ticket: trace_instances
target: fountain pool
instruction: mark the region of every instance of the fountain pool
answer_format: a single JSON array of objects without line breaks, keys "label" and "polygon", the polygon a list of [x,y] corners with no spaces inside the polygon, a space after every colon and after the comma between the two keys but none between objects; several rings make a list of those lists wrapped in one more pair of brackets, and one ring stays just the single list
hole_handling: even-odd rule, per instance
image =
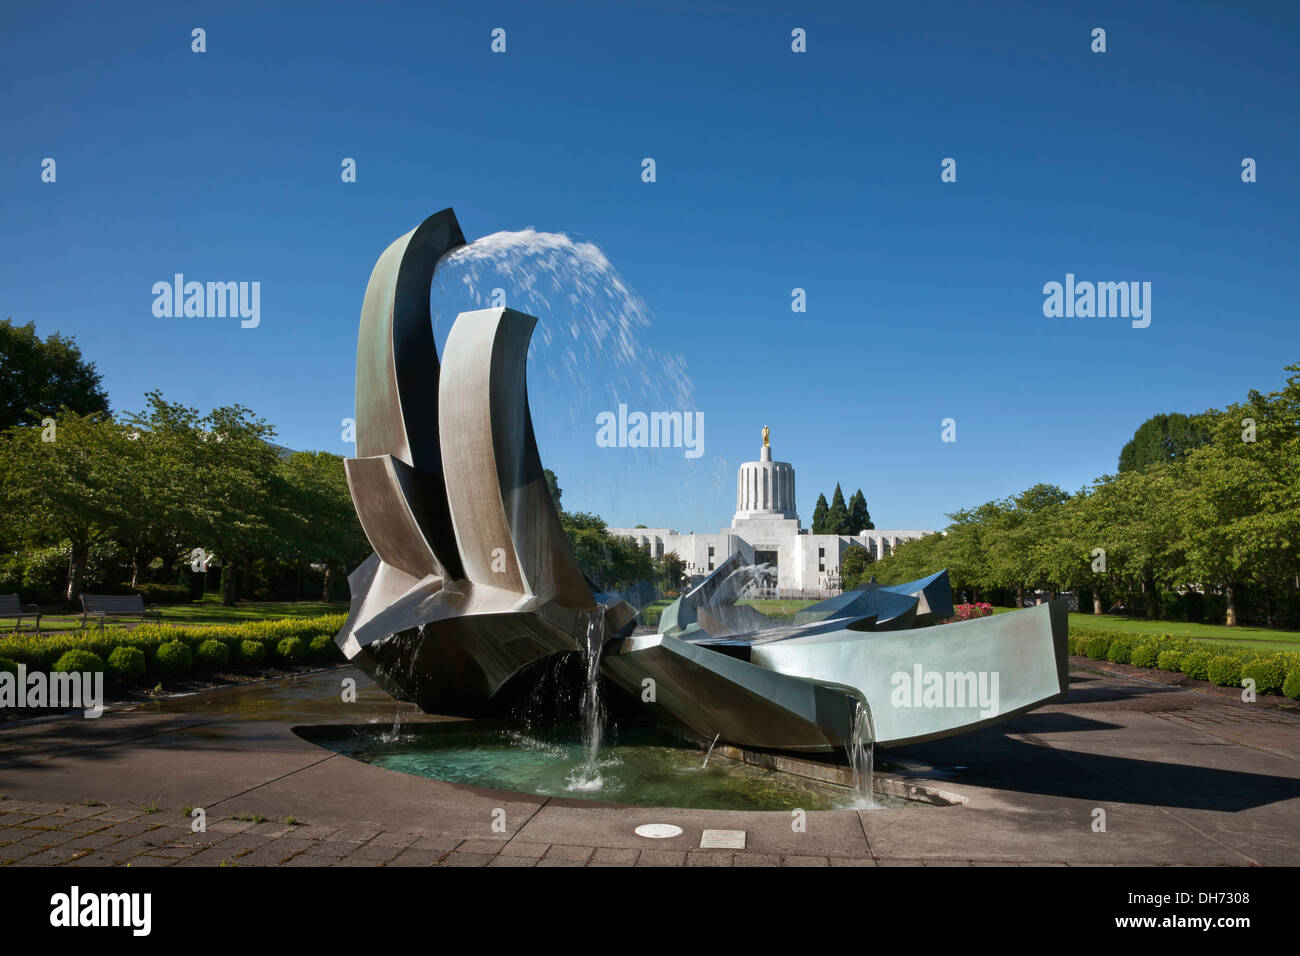
[{"label": "fountain pool", "polygon": [[705,751],[662,729],[651,726],[619,727],[611,745],[600,748],[593,765],[578,725],[559,727],[538,738],[521,733],[499,720],[472,720],[412,725],[393,732],[378,725],[298,727],[295,732],[312,743],[375,766],[449,782],[545,796],[637,805],[705,809],[786,811],[916,807],[916,803],[875,793],[870,803],[851,790],[788,773],[758,767],[714,754],[705,765]]}]

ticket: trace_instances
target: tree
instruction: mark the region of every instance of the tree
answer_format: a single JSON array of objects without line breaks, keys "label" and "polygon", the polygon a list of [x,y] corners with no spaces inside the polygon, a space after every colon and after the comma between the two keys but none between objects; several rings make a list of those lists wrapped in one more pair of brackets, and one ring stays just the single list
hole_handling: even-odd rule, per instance
[{"label": "tree", "polygon": [[276,515],[271,521],[276,530],[277,557],[293,565],[299,583],[304,565],[318,563],[324,566],[321,601],[332,600],[331,585],[336,574],[345,572],[363,559],[370,547],[352,505],[342,458],[326,452],[299,452],[279,461],[276,478]]},{"label": "tree", "polygon": [[825,534],[831,534],[842,535],[855,533],[849,529],[850,518],[840,484],[837,482],[827,517]]},{"label": "tree", "polygon": [[845,549],[840,559],[840,571],[843,590],[850,590],[858,585],[868,574],[874,558],[867,549],[857,545],[853,545]]},{"label": "tree", "polygon": [[1266,396],[1252,390],[1246,403],[1211,416],[1212,441],[1188,453],[1185,461],[1173,474],[1185,579],[1219,587],[1225,596],[1227,626],[1238,624],[1238,590],[1249,582],[1276,593],[1295,572],[1300,559],[1300,485],[1295,478],[1300,452],[1300,365],[1289,365],[1286,370],[1294,373],[1283,390]]},{"label": "tree", "polygon": [[554,472],[547,467],[544,471],[545,480],[557,512],[562,512],[561,497],[562,499],[562,490],[558,484],[558,480]]},{"label": "tree", "polygon": [[80,416],[109,411],[108,397],[101,387],[101,378],[93,363],[85,362],[73,338],[54,333],[43,341],[36,335],[34,323],[16,327],[9,318],[0,323],[0,431],[16,425],[34,425],[66,408]]},{"label": "tree", "polygon": [[156,391],[147,394],[148,410],[129,417],[130,425],[162,447],[175,477],[171,485],[179,526],[188,547],[202,547],[214,553],[221,561],[221,587],[223,604],[234,604],[241,596],[241,575],[255,556],[273,552],[279,539],[274,525],[279,455],[269,442],[275,429],[241,405],[224,406],[201,416],[196,409],[167,401]]},{"label": "tree", "polygon": [[1026,586],[1036,587],[1048,583],[1037,555],[1032,546],[1038,539],[1039,522],[1032,520],[1045,510],[1055,507],[1070,496],[1057,486],[1039,483],[1006,502],[994,523],[986,552],[992,586],[1015,589],[1017,606],[1023,606]]},{"label": "tree", "polygon": [[17,426],[0,433],[0,513],[4,513],[18,537],[27,541],[66,542],[69,554],[65,600],[72,605],[81,595],[92,545],[107,538],[137,506],[128,471],[120,466],[135,450],[126,430],[101,413],[83,416],[67,410],[55,417],[53,430],[37,425]]},{"label": "tree", "polygon": [[613,536],[608,531],[603,519],[596,515],[583,512],[561,514],[561,523],[576,563],[582,572],[602,590],[616,590],[628,587],[640,580],[656,576],[656,560],[631,539]]},{"label": "tree", "polygon": [[679,590],[687,580],[686,563],[675,551],[668,551],[662,557],[654,559],[654,569],[663,590]]},{"label": "tree", "polygon": [[826,528],[829,511],[826,499],[824,493],[820,493],[817,500],[812,517],[811,534],[823,534],[827,533]]},{"label": "tree", "polygon": [[850,499],[848,504],[849,516],[850,534],[857,534],[863,530],[870,530],[874,528],[862,490],[859,488]]},{"label": "tree", "polygon": [[1210,441],[1210,429],[1203,415],[1189,417],[1181,413],[1156,414],[1138,426],[1131,440],[1124,445],[1119,457],[1118,468],[1119,473],[1136,470],[1142,470],[1154,464],[1172,462],[1182,459],[1194,448],[1200,447]]}]

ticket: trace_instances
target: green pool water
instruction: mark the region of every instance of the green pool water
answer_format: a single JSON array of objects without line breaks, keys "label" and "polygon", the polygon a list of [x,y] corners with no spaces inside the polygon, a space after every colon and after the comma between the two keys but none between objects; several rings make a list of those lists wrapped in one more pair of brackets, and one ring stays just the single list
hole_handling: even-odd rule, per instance
[{"label": "green pool water", "polygon": [[[299,733],[318,745],[379,767],[446,781],[546,796],[648,806],[741,810],[824,810],[865,808],[868,804],[851,791],[786,773],[763,769],[715,754],[704,764],[705,752],[654,727],[622,729],[614,735],[612,746],[601,748],[594,765],[589,764],[577,733],[551,733],[542,738],[528,736],[498,724],[470,721],[395,730],[379,728],[303,728]],[[879,808],[905,806],[907,802],[875,795],[873,804]]]}]

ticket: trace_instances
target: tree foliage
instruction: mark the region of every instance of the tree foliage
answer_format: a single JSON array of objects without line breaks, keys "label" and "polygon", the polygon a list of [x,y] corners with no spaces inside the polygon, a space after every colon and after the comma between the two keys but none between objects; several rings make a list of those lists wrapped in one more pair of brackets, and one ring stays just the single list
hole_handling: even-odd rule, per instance
[{"label": "tree foliage", "polygon": [[[275,432],[245,408],[230,405],[204,414],[150,392],[146,409],[116,422],[103,413],[83,415],[66,410],[54,416],[54,426],[19,425],[0,432],[0,511],[16,517],[6,524],[7,543],[25,565],[47,548],[63,549],[68,572],[61,596],[73,605],[85,588],[94,550],[110,545],[125,556],[132,586],[140,585],[143,570],[155,565],[166,575],[176,575],[189,565],[193,549],[215,557],[225,575],[224,597],[237,601],[256,565],[264,578],[278,566],[291,568],[299,577],[308,566],[323,567],[326,589],[331,577],[359,563],[370,549],[352,509],[341,458],[325,453],[298,453],[285,457],[268,442]],[[116,587],[122,582],[96,580],[95,587]]]},{"label": "tree foliage", "polygon": [[42,340],[37,336],[34,323],[16,327],[9,318],[0,322],[0,431],[18,425],[33,425],[66,409],[84,416],[109,411],[108,397],[101,387],[101,377],[93,364],[85,361],[73,338],[54,333]]},{"label": "tree foliage", "polygon": [[1038,484],[1018,495],[951,514],[947,531],[902,544],[873,568],[881,582],[899,583],[948,567],[955,592],[970,599],[997,595],[1007,602],[1023,599],[1029,589],[1086,593],[1096,614],[1116,604],[1157,618],[1171,608],[1183,615],[1204,604],[1213,619],[1238,624],[1243,606],[1257,623],[1300,621],[1300,365],[1290,364],[1285,387],[1269,394],[1251,391],[1244,402],[1196,416],[1204,438],[1167,457],[1100,478],[1073,495],[1051,485]]},{"label": "tree foliage", "polygon": [[1179,413],[1156,414],[1138,426],[1132,439],[1124,445],[1119,456],[1118,469],[1121,473],[1134,470],[1141,470],[1156,464],[1175,462],[1186,457],[1191,450],[1202,446],[1210,440],[1210,426],[1204,416],[1189,416]]}]

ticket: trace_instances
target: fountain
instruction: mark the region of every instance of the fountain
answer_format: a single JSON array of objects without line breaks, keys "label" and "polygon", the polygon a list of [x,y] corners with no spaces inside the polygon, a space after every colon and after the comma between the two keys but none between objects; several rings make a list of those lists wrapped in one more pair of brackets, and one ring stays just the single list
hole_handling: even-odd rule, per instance
[{"label": "fountain", "polygon": [[375,553],[351,574],[351,612],[337,639],[347,658],[392,695],[431,713],[476,716],[499,710],[520,690],[517,676],[558,655],[583,655],[582,755],[573,788],[599,787],[604,679],[639,701],[648,681],[656,690],[643,704],[652,720],[734,747],[794,752],[845,752],[860,797],[870,802],[873,749],[930,739],[990,724],[1057,699],[1066,693],[1066,607],[1063,601],[989,618],[946,624],[953,611],[946,571],[895,587],[871,582],[798,612],[792,625],[772,621],[738,599],[771,571],[734,555],[662,613],[657,634],[634,633],[638,608],[621,596],[600,593],[575,565],[544,478],[528,400],[526,363],[536,318],[504,307],[461,312],[449,330],[441,363],[433,339],[429,298],[436,265],[447,254],[470,255],[455,214],[448,208],[389,245],[374,267],[363,303],[357,362],[356,456],[345,463],[356,512]]}]

